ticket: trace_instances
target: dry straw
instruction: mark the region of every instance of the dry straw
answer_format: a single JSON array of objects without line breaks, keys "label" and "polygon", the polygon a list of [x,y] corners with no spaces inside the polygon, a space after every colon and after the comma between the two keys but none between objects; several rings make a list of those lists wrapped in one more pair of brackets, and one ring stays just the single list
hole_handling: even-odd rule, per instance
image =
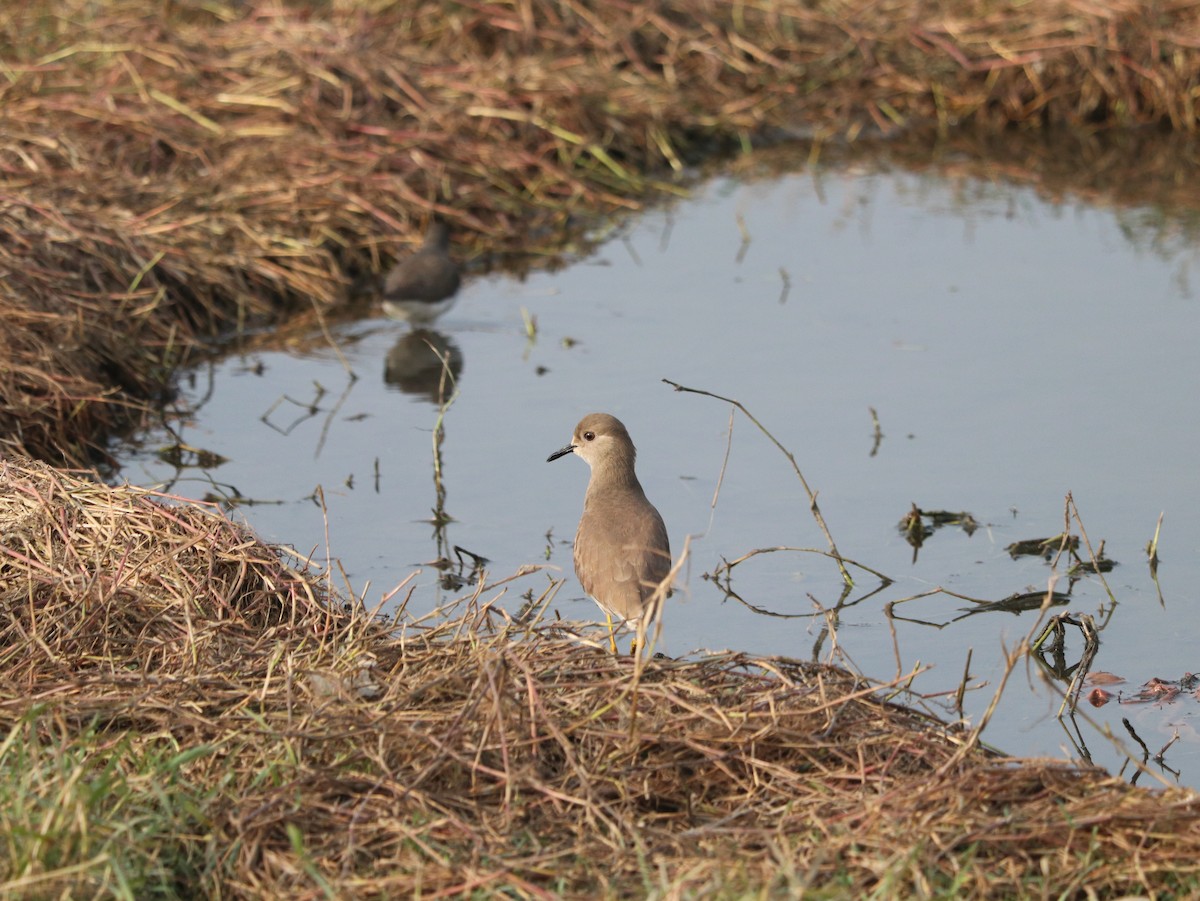
[{"label": "dry straw", "polygon": [[[390,897],[503,892],[516,897],[794,893],[806,887],[906,895],[1004,896],[1072,894],[1085,884],[1102,896],[1195,885],[1200,807],[1188,793],[1135,790],[1100,773],[1047,762],[1014,762],[961,747],[960,734],[923,715],[879,700],[875,686],[834,668],[732,654],[683,661],[652,659],[638,672],[631,661],[582,646],[554,626],[513,623],[495,602],[500,592],[480,583],[454,618],[388,627],[330,597],[320,578],[298,569],[214,511],[136,490],[106,487],[38,464],[8,460],[0,470],[0,613],[4,635],[0,674],[0,784],[6,795],[0,892],[81,896],[166,879],[180,893],[224,897]],[[73,761],[68,777],[44,778],[39,794],[14,792],[14,782]],[[99,803],[80,797],[104,779]]]}]

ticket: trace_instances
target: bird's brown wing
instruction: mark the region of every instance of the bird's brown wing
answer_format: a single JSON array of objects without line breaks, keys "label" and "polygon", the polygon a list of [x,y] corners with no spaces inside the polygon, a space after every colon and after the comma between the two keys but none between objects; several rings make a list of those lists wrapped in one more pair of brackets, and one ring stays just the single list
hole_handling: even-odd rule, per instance
[{"label": "bird's brown wing", "polygon": [[656,510],[653,516],[631,525],[626,517],[620,519],[605,515],[605,508],[585,510],[578,532],[585,540],[576,539],[574,554],[576,573],[585,591],[603,607],[617,617],[628,620],[637,620],[659,584],[669,572],[671,563],[668,539],[664,523]]},{"label": "bird's brown wing", "polygon": [[385,299],[398,300],[420,300],[434,302],[447,298],[457,291],[461,281],[457,265],[448,257],[435,253],[420,251],[400,262],[388,275],[385,280],[383,292]]}]

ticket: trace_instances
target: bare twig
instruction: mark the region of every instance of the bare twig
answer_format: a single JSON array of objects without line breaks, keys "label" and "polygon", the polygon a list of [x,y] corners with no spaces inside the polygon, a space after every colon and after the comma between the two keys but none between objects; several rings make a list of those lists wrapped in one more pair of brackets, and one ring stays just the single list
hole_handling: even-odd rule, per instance
[{"label": "bare twig", "polygon": [[792,453],[781,443],[738,401],[708,391],[683,386],[668,379],[662,379],[666,384],[670,385],[678,392],[692,393],[717,399],[729,404],[741,411],[776,447],[787,458],[809,499],[810,511],[829,544],[831,555],[836,562],[844,580],[848,585],[853,585],[853,579],[848,570],[819,509],[815,493],[811,490]]}]

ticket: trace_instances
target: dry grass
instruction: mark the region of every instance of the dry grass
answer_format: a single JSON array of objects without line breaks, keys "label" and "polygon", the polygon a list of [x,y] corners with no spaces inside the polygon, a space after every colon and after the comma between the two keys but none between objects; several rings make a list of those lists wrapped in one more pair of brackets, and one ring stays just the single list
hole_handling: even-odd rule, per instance
[{"label": "dry grass", "polygon": [[6,896],[392,897],[470,893],[528,897],[794,895],[804,889],[839,896],[1029,897],[1196,891],[1200,804],[1189,792],[1137,790],[1095,771],[1038,761],[1014,762],[963,745],[960,733],[916,712],[881,701],[873,687],[838,669],[732,654],[697,661],[651,660],[639,676],[631,661],[583,647],[552,626],[515,624],[490,602],[500,592],[480,585],[456,618],[389,629],[328,597],[324,585],[210,510],[168,502],[148,492],[102,486],[37,464],[9,460],[0,470],[0,607],[5,650],[0,658],[0,793],[2,797],[0,891]]},{"label": "dry grass", "polygon": [[0,448],[73,465],[103,459],[106,439],[153,409],[177,367],[211,335],[240,331],[290,310],[345,307],[413,238],[432,209],[449,219],[467,250],[538,261],[575,240],[588,216],[637,205],[671,187],[654,176],[677,177],[714,152],[795,135],[823,140],[934,127],[1068,126],[1087,130],[1150,124],[1195,131],[1194,91],[1200,76],[1200,3],[891,1],[872,3],[741,0],[382,2],[358,4],[33,0],[0,9],[0,349]]}]

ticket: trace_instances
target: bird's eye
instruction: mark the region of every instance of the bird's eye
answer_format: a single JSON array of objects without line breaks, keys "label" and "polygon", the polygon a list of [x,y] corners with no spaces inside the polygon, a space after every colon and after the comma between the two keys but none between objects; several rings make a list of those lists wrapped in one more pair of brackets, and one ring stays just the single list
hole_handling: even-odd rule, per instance
[{"label": "bird's eye", "polygon": [[584,439],[589,442],[593,441],[596,437],[594,431],[588,431],[583,434]]}]

